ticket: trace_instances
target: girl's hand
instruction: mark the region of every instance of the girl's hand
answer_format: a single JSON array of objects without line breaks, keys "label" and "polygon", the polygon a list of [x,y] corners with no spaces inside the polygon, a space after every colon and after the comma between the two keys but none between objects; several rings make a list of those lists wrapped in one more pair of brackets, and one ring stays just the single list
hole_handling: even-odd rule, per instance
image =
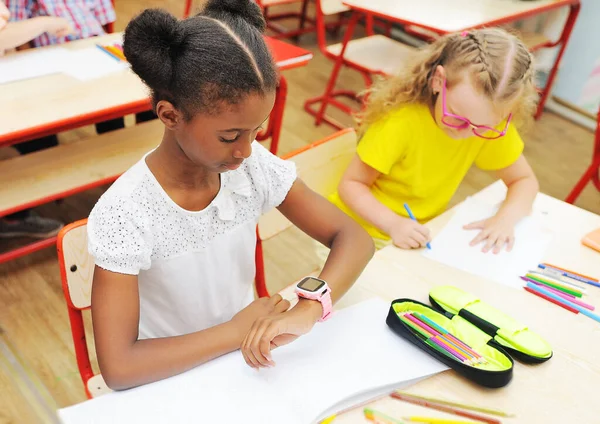
[{"label": "girl's hand", "polygon": [[289,309],[291,303],[287,300],[283,299],[281,295],[277,294],[269,298],[263,297],[255,300],[235,315],[231,320],[240,336],[240,340],[243,340],[246,335],[255,322],[259,319],[270,315],[275,316],[280,315]]},{"label": "girl's hand", "polygon": [[63,18],[59,17],[47,17],[45,24],[45,30],[50,34],[56,37],[65,37],[74,33],[73,29],[69,21]]},{"label": "girl's hand", "polygon": [[407,218],[399,217],[397,221],[392,228],[389,234],[395,246],[405,249],[415,249],[425,247],[427,243],[431,241],[430,229],[417,222]]},{"label": "girl's hand", "polygon": [[247,364],[253,368],[270,367],[275,366],[275,362],[272,359],[271,350],[277,347],[290,343],[300,336],[309,332],[322,315],[322,305],[317,301],[301,299],[295,307],[285,313],[276,315],[271,315],[257,319],[248,333],[242,344],[241,349],[242,353]]},{"label": "girl's hand", "polygon": [[485,253],[493,249],[493,254],[498,254],[506,244],[507,253],[511,251],[514,245],[515,240],[514,233],[514,229],[515,223],[508,219],[499,218],[497,214],[496,216],[480,221],[475,222],[464,226],[464,229],[469,230],[477,229],[481,230],[475,238],[471,241],[470,245],[475,246],[481,242],[486,241],[481,251]]}]

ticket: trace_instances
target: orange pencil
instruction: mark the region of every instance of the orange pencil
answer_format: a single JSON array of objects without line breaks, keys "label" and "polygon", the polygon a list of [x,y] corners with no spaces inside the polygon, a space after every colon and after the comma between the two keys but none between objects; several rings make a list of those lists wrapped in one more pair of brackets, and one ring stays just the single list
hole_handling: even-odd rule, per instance
[{"label": "orange pencil", "polygon": [[103,46],[103,47],[114,55],[121,59],[122,61],[126,61],[126,59],[123,53],[118,49],[113,46]]}]

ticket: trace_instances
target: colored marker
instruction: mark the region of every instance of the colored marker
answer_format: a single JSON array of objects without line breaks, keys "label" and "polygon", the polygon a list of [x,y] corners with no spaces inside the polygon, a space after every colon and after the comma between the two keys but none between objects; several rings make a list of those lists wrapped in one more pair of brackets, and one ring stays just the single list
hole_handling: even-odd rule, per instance
[{"label": "colored marker", "polygon": [[[417,222],[417,220],[415,216],[413,214],[410,208],[407,203],[404,203],[404,207],[406,211],[410,218],[411,219],[416,222]],[[426,245],[427,249],[431,250],[431,246],[429,242],[428,241]]]},{"label": "colored marker", "polygon": [[543,269],[549,269],[552,271],[554,271],[563,276],[568,277],[581,282],[596,286],[596,287],[600,287],[600,281],[591,277],[587,276],[555,266],[550,264],[545,263],[540,265],[539,263],[538,268]]}]

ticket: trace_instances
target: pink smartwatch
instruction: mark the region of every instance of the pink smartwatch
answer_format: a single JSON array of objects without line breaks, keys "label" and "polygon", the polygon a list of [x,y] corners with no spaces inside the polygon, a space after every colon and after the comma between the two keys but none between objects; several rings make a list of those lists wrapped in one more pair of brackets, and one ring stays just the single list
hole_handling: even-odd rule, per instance
[{"label": "pink smartwatch", "polygon": [[330,289],[325,281],[318,278],[308,276],[301,280],[296,286],[295,291],[299,298],[306,298],[304,299],[319,301],[321,304],[323,309],[323,313],[319,321],[325,321],[331,316],[332,310],[331,290]]}]

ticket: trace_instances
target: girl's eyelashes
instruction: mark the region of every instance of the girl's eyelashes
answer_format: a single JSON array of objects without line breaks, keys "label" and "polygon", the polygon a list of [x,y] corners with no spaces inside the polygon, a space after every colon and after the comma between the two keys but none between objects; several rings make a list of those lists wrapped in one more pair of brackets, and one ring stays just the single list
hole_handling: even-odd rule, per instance
[{"label": "girl's eyelashes", "polygon": [[226,143],[232,143],[238,140],[241,134],[238,133],[234,138],[219,137],[220,141]]}]

